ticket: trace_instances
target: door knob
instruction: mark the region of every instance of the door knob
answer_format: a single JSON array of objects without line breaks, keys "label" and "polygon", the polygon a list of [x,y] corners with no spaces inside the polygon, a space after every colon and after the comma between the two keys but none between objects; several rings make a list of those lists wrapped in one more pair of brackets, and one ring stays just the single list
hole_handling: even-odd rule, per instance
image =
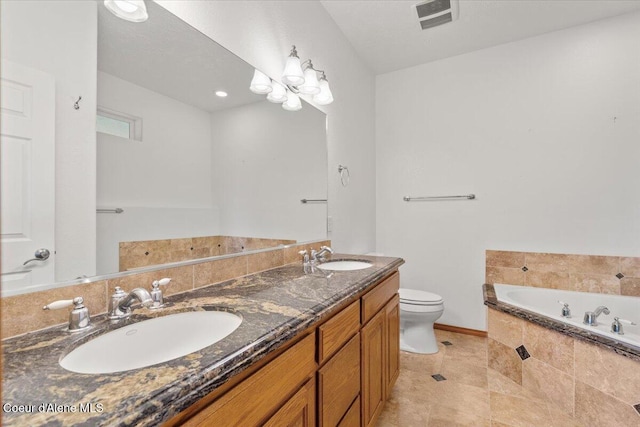
[{"label": "door knob", "polygon": [[35,257],[24,262],[23,265],[25,265],[33,261],[44,261],[48,259],[50,255],[50,251],[48,249],[44,248],[39,248],[41,249],[36,250],[34,255]]}]

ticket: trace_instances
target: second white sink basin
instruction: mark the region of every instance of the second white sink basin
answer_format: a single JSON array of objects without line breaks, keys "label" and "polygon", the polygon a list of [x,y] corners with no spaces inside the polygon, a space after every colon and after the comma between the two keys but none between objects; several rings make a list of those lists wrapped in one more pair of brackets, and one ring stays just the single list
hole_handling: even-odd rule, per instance
[{"label": "second white sink basin", "polygon": [[364,261],[346,260],[337,260],[335,261],[330,261],[317,265],[317,268],[325,270],[340,271],[348,271],[359,270],[371,267],[373,265],[369,262]]},{"label": "second white sink basin", "polygon": [[135,323],[110,332],[95,338],[73,350],[59,362],[62,367],[72,372],[92,374],[113,373],[146,367],[178,358],[202,349],[221,340],[230,334],[240,326],[242,319],[239,315],[222,311],[196,311],[168,315]]}]

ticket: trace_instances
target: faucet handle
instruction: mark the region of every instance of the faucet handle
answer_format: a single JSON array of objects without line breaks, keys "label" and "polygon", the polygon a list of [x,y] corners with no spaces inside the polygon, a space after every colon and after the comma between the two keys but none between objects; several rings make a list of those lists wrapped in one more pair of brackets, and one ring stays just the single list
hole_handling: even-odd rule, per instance
[{"label": "faucet handle", "polygon": [[633,322],[625,319],[622,319],[618,317],[614,317],[614,320],[611,326],[611,332],[616,333],[620,335],[624,335],[623,327],[622,327],[621,323],[624,323],[630,325],[635,325],[637,324]]},{"label": "faucet handle", "polygon": [[164,307],[163,294],[159,286],[167,286],[171,282],[171,278],[163,278],[163,279],[152,281],[152,289],[150,293],[151,297],[153,301],[152,305],[148,308],[152,309],[156,309]]},{"label": "faucet handle", "polygon": [[65,308],[74,305],[74,307],[69,316],[69,331],[74,332],[86,329],[90,326],[90,318],[88,308],[83,305],[83,297],[77,297],[70,300],[58,300],[44,306],[42,310],[55,310]]},{"label": "faucet handle", "polygon": [[84,301],[81,297],[78,297],[74,299],[65,300],[61,300],[55,301],[44,306],[43,305],[43,310],[55,310],[65,308],[70,306],[73,305],[75,300],[78,299],[80,304]]},{"label": "faucet handle", "polygon": [[303,260],[303,265],[307,265],[309,263],[310,257],[309,259],[309,254],[307,250],[302,250],[297,253],[302,256]]},{"label": "faucet handle", "polygon": [[153,289],[157,289],[159,285],[160,286],[164,286],[168,285],[171,281],[173,279],[169,278],[164,278],[162,279],[153,281],[152,286]]},{"label": "faucet handle", "polygon": [[569,306],[569,304],[564,302],[560,300],[557,300],[558,303],[563,305],[562,312],[562,317],[569,318],[571,317],[571,312]]}]

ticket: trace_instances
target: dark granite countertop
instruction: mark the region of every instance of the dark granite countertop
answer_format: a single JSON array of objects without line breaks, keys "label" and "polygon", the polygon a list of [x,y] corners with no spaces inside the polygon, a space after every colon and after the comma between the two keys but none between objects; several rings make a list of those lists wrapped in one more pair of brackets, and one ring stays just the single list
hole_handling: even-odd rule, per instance
[{"label": "dark granite countertop", "polygon": [[537,313],[520,308],[501,301],[497,298],[493,284],[483,284],[484,303],[489,307],[534,323],[544,327],[583,341],[608,349],[614,352],[638,361],[640,361],[640,349],[619,341],[598,334],[592,333],[587,330],[576,327]]},{"label": "dark granite countertop", "polygon": [[[150,426],[158,425],[184,410],[240,372],[281,346],[300,332],[331,314],[342,304],[405,263],[401,258],[334,255],[333,260],[342,258],[367,260],[373,262],[373,267],[361,270],[329,273],[320,271],[306,274],[301,264],[293,264],[166,298],[169,306],[159,311],[137,308],[131,318],[115,326],[110,325],[105,315],[92,318],[93,328],[87,332],[71,334],[62,327],[54,327],[3,341],[4,353],[3,376],[3,405],[25,405],[30,412],[3,411],[3,424],[15,426],[65,426],[69,425]],[[145,368],[110,374],[89,375],[66,371],[58,363],[60,358],[88,339],[139,320],[180,312],[207,309],[231,310],[242,314],[243,322],[235,332],[215,344],[183,357]],[[171,337],[162,337],[171,346]]]}]

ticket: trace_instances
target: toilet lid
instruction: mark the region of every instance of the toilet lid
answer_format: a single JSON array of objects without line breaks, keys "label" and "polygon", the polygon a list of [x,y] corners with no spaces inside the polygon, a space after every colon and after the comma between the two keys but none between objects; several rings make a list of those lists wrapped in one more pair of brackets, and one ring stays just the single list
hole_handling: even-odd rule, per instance
[{"label": "toilet lid", "polygon": [[418,290],[404,288],[400,288],[399,291],[400,301],[416,305],[428,305],[439,304],[443,302],[442,297],[434,293]]}]

